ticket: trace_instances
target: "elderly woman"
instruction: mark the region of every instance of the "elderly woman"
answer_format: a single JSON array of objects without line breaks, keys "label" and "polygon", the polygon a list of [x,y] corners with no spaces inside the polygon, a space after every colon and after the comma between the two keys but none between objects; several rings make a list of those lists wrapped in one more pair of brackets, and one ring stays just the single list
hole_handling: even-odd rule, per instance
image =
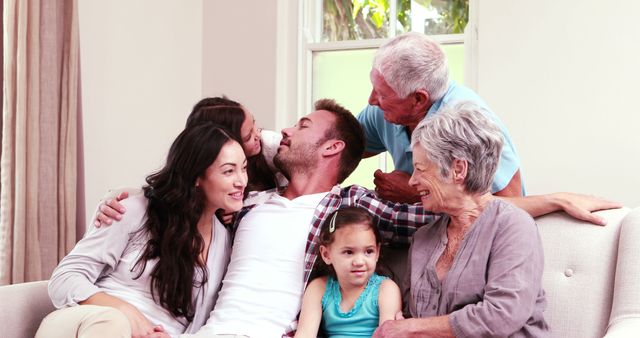
[{"label": "elderly woman", "polygon": [[465,102],[443,110],[421,122],[413,133],[412,140],[414,172],[409,183],[419,191],[424,208],[442,214],[438,220],[419,229],[414,235],[410,253],[407,277],[409,290],[408,311],[413,318],[387,322],[377,331],[376,336],[431,337],[538,337],[548,336],[548,326],[544,319],[545,297],[541,284],[543,268],[543,251],[537,227],[530,215],[515,206],[494,197],[490,193],[491,182],[497,167],[503,142],[500,130],[472,103]]}]

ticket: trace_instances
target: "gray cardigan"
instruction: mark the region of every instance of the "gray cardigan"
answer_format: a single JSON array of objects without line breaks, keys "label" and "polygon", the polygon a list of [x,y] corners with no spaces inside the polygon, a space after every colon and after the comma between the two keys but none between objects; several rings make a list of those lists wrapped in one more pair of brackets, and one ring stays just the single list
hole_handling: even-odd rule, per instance
[{"label": "gray cardigan", "polygon": [[137,280],[138,270],[131,271],[148,237],[135,234],[144,223],[147,204],[147,199],[141,194],[126,199],[121,202],[127,210],[122,219],[111,226],[90,229],[85,236],[61,262],[54,271],[49,284],[49,294],[54,305],[58,308],[75,305],[96,293],[101,291],[129,302],[137,308],[154,324],[162,324],[169,334],[174,336],[184,332],[196,332],[207,320],[216,300],[222,278],[228,264],[230,252],[230,236],[227,229],[214,217],[213,224],[213,237],[207,260],[208,276],[208,283],[201,288],[194,286],[194,296],[197,300],[195,317],[190,324],[184,318],[174,318],[169,312],[153,301],[150,289],[150,271],[156,262],[149,261],[143,274]]},{"label": "gray cardigan", "polygon": [[441,282],[437,277],[436,264],[447,244],[447,226],[450,218],[445,215],[433,223],[419,229],[414,235],[410,253],[409,271],[410,285],[408,305],[411,316],[418,318],[449,315],[449,322],[456,337],[543,337],[549,335],[549,329],[543,317],[546,302],[541,283],[544,261],[541,241],[535,222],[526,212],[496,198],[489,203],[464,236],[450,269]]}]

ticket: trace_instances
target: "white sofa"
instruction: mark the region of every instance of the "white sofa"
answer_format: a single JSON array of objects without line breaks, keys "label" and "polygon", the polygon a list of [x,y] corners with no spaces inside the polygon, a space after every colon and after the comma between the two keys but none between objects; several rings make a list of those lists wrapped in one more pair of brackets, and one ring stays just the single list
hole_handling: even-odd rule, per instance
[{"label": "white sofa", "polygon": [[[548,303],[545,316],[551,327],[553,336],[562,338],[615,337],[640,337],[640,207],[632,210],[626,209],[610,210],[599,213],[609,221],[607,226],[601,227],[574,220],[562,213],[551,214],[537,219],[545,251],[545,269],[543,281]],[[46,281],[0,287],[0,336],[10,338],[32,338],[42,318],[53,309],[46,290]]]}]

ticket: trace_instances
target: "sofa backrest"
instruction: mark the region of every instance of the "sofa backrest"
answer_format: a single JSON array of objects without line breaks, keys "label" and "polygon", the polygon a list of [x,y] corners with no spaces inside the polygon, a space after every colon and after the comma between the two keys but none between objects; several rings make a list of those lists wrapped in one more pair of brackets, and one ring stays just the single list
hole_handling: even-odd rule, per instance
[{"label": "sofa backrest", "polygon": [[[609,221],[605,227],[584,223],[574,219],[563,213],[555,213],[535,219],[543,242],[545,258],[545,266],[543,276],[543,286],[546,292],[547,306],[545,317],[551,327],[552,337],[603,337],[607,330],[613,302],[616,282],[616,268],[619,258],[624,262],[630,258],[619,256],[620,233],[634,217],[640,217],[639,210],[631,216],[627,208],[598,212]],[[639,289],[640,284],[635,284],[632,288]],[[640,243],[640,238],[635,238],[636,243]]]},{"label": "sofa backrest", "polygon": [[[543,275],[543,286],[547,294],[547,306],[545,317],[551,327],[553,337],[569,338],[596,337],[627,337],[640,336],[640,207],[633,210],[623,209],[605,211],[598,213],[609,221],[606,227],[600,227],[575,220],[562,213],[556,213],[536,219],[542,239],[545,252],[545,269]],[[47,294],[47,281],[41,281],[0,287],[0,303],[2,307],[0,314],[0,337],[32,338],[42,319],[54,308]],[[382,258],[399,283],[405,270],[406,249],[394,249],[386,248],[387,254]]]}]

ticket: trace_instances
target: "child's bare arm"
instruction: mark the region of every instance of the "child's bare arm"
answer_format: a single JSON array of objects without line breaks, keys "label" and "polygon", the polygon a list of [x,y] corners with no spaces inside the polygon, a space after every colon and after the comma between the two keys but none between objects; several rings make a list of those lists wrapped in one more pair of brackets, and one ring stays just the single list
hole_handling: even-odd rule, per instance
[{"label": "child's bare arm", "polygon": [[380,286],[378,298],[379,314],[379,325],[381,325],[387,320],[394,320],[397,314],[402,312],[402,302],[400,289],[394,281],[390,279],[384,279]]},{"label": "child's bare arm", "polygon": [[321,302],[325,291],[327,277],[321,277],[310,282],[305,291],[302,302],[302,306],[295,338],[304,338],[308,337],[313,338],[317,337],[322,317],[322,306]]}]

